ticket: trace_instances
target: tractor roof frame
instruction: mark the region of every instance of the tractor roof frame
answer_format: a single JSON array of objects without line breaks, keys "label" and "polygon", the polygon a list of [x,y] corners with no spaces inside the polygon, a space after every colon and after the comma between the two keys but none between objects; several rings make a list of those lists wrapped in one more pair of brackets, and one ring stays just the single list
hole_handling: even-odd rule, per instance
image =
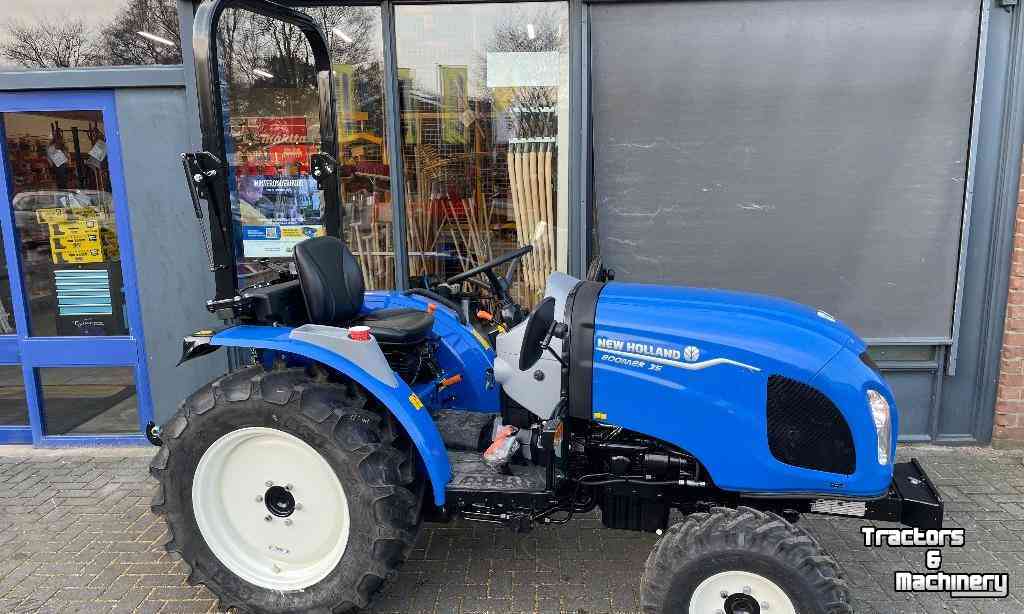
[{"label": "tractor roof frame", "polygon": [[[216,300],[230,299],[239,292],[235,263],[236,258],[229,179],[230,171],[227,153],[227,142],[220,75],[220,64],[217,51],[219,19],[226,9],[242,9],[294,25],[302,31],[311,47],[317,73],[318,102],[320,121],[320,151],[334,159],[338,158],[336,99],[329,47],[324,33],[311,17],[287,7],[264,0],[208,0],[197,8],[193,25],[193,45],[203,151],[213,155],[199,157],[198,162],[206,173],[206,190],[212,258],[211,267],[215,277]],[[319,179],[324,201],[322,222],[328,235],[339,236],[341,217],[337,173],[333,172]]]}]

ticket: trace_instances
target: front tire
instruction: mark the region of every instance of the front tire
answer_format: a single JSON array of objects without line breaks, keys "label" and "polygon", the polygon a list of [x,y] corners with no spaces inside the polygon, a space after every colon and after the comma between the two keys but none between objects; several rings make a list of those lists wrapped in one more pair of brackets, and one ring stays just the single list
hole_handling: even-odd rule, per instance
[{"label": "front tire", "polygon": [[161,483],[153,503],[153,511],[165,517],[172,538],[166,549],[178,553],[190,568],[189,583],[204,583],[220,599],[222,607],[245,612],[310,612],[326,614],[364,608],[407,555],[417,535],[422,491],[416,478],[415,459],[390,414],[369,409],[366,397],[356,386],[312,381],[302,369],[265,370],[256,366],[225,376],[192,394],[162,430],[164,445],[151,464],[151,472]]},{"label": "front tire", "polygon": [[847,586],[836,563],[807,532],[774,514],[741,507],[737,509],[716,508],[709,514],[694,514],[667,530],[657,543],[648,558],[641,583],[641,607],[644,614],[852,614]]}]

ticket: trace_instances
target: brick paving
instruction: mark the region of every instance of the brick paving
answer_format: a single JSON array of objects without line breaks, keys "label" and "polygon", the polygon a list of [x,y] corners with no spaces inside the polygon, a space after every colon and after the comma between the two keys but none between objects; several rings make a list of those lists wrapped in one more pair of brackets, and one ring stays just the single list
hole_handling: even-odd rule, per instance
[{"label": "brick paving", "polygon": [[[146,470],[153,449],[55,451],[0,446],[0,613],[71,612],[217,612],[215,600],[204,588],[186,586],[182,563],[162,549],[166,538],[164,524],[149,512],[149,499],[155,487]],[[654,537],[646,534],[605,530],[593,514],[560,527],[545,527],[523,536],[484,524],[426,525],[410,560],[374,607],[374,614],[417,612],[431,613],[528,612],[589,614],[636,611],[638,579]],[[943,571],[1009,572],[1011,596],[1004,601],[897,595],[892,588],[893,570],[924,571],[924,549],[864,549],[857,520],[806,517],[802,520],[841,563],[851,583],[858,613],[1024,613],[1024,466],[1021,452],[920,447],[900,452],[920,457],[946,497],[948,525],[967,528],[967,547],[944,549]]]}]

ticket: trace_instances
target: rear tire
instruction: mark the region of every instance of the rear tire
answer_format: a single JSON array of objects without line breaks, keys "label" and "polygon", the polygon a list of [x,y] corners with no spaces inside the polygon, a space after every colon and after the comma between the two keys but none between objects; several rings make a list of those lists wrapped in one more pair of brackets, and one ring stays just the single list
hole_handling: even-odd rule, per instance
[{"label": "rear tire", "polygon": [[387,410],[373,411],[357,386],[312,381],[302,369],[265,370],[256,366],[219,378],[190,396],[162,430],[164,444],[151,464],[151,474],[161,482],[151,509],[166,518],[171,537],[166,550],[179,554],[189,567],[189,584],[204,584],[220,599],[221,607],[242,612],[311,612],[325,614],[365,608],[385,581],[391,578],[410,550],[418,532],[422,489],[413,452]]},{"label": "rear tire", "polygon": [[737,509],[716,508],[709,514],[695,514],[668,529],[656,544],[646,562],[640,593],[641,609],[644,614],[713,614],[718,611],[728,614],[852,614],[848,589],[837,564],[807,532],[774,514],[741,507]]}]

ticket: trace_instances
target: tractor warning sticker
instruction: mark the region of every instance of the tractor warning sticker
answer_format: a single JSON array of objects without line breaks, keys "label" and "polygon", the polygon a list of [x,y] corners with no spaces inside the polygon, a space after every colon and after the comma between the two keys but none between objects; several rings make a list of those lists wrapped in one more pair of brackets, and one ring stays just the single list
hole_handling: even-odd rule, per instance
[{"label": "tractor warning sticker", "polygon": [[894,588],[896,592],[913,593],[946,593],[953,598],[1004,598],[1008,596],[1008,573],[952,573],[942,571],[943,557],[942,548],[961,548],[966,544],[965,529],[932,529],[924,530],[916,528],[890,529],[864,525],[861,529],[865,547],[925,548],[924,571],[896,571],[893,575]]},{"label": "tractor warning sticker", "polygon": [[415,393],[411,393],[408,398],[410,402],[416,410],[421,410],[424,406],[423,402],[420,399]]},{"label": "tractor warning sticker", "polygon": [[470,330],[476,339],[481,345],[485,350],[490,350],[491,346],[488,340],[478,331],[474,328],[470,327]]}]

